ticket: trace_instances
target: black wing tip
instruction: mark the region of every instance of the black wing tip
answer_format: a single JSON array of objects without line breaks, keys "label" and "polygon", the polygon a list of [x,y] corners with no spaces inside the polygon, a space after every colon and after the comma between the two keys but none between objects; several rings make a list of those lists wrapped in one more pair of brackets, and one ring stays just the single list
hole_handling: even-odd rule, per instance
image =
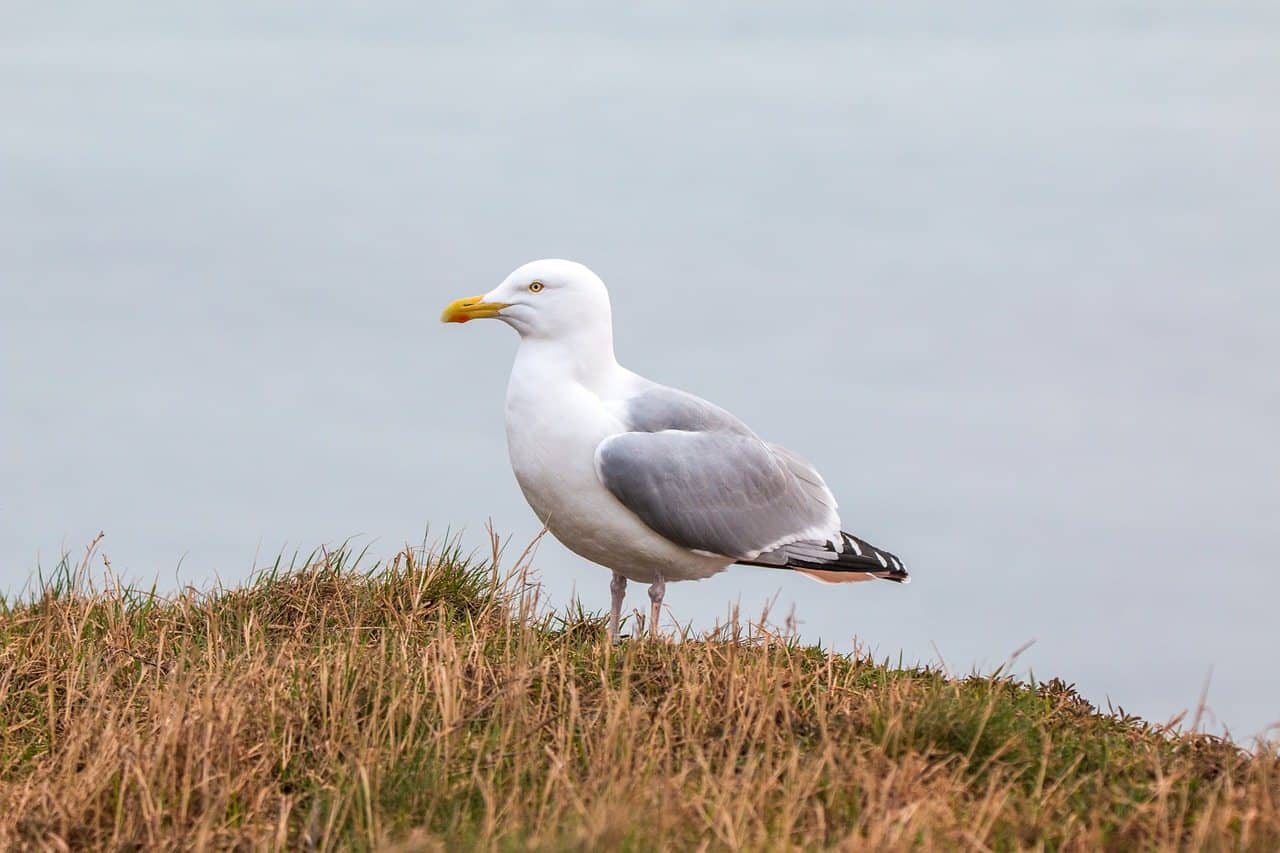
[{"label": "black wing tip", "polygon": [[823,543],[812,542],[800,543],[780,549],[785,561],[740,561],[745,564],[805,571],[818,571],[834,574],[869,575],[875,578],[901,584],[910,583],[910,575],[899,557],[850,534],[841,532],[842,548],[838,552],[831,542]]},{"label": "black wing tip", "polygon": [[880,570],[873,569],[870,573],[880,579],[901,583],[910,583],[910,576],[901,559],[894,554],[879,548],[851,534],[841,531],[844,546],[837,558],[836,565],[856,560],[864,564],[874,562],[879,564]]}]

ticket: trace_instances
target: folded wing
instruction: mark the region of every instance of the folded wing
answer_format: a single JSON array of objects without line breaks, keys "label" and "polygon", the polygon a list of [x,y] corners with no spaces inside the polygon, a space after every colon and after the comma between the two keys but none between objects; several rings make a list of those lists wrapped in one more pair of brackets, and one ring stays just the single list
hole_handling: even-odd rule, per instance
[{"label": "folded wing", "polygon": [[662,386],[654,386],[629,401],[623,420],[631,430],[605,439],[596,449],[595,466],[601,481],[612,494],[656,533],[681,546],[748,564],[798,570],[827,582],[881,578],[905,581],[907,575],[898,558],[841,531],[835,499],[813,466],[784,448],[764,442],[731,414],[694,396]]}]

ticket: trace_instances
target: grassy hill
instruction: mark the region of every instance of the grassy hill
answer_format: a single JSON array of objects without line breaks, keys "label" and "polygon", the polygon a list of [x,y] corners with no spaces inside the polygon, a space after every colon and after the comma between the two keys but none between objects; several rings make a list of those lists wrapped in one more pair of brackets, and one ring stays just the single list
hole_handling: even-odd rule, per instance
[{"label": "grassy hill", "polygon": [[758,626],[729,626],[713,636],[606,644],[601,617],[584,613],[538,614],[533,589],[520,578],[448,549],[435,557],[407,551],[383,566],[362,571],[347,551],[319,555],[298,568],[270,570],[243,588],[161,595],[86,580],[66,564],[34,596],[0,605],[0,848],[273,848],[726,849],[1139,848],[1280,849],[1280,767],[1273,744],[1247,750],[1213,737],[1160,730],[1135,718],[1102,714],[1060,681],[1028,685],[997,676],[951,679],[927,667],[904,669],[807,647]]}]

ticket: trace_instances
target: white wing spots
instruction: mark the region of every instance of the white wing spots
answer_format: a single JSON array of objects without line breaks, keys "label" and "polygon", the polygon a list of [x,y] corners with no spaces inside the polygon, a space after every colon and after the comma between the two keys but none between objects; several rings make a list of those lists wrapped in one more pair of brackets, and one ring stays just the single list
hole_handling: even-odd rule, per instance
[{"label": "white wing spots", "polygon": [[851,537],[847,540],[849,544],[858,556],[863,556],[863,553],[857,540]]},{"label": "white wing spots", "polygon": [[889,568],[889,565],[885,558],[883,554],[877,551],[875,555],[883,567]]}]

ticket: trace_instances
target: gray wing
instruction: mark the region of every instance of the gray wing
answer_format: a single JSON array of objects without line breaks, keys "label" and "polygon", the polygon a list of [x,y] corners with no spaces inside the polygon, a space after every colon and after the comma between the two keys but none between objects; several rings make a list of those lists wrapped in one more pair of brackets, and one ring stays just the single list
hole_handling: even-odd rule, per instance
[{"label": "gray wing", "polygon": [[632,431],[609,437],[596,448],[596,468],[602,482],[613,495],[657,533],[682,546],[737,559],[753,559],[762,552],[799,540],[824,540],[840,536],[835,501],[813,467],[785,449],[765,443],[729,413],[691,395],[658,385],[629,400],[623,419]]}]

